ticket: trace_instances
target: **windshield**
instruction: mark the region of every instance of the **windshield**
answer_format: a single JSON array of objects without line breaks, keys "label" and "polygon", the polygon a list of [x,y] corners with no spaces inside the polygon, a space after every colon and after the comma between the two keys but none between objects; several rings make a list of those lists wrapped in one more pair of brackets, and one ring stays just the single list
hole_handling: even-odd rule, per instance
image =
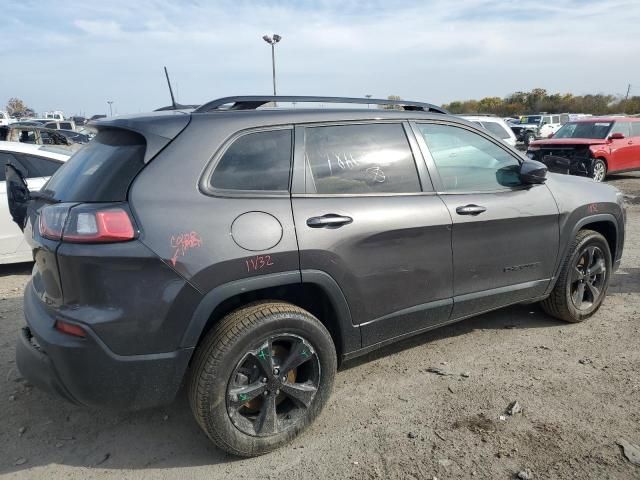
[{"label": "windshield", "polygon": [[540,115],[533,115],[531,116],[522,116],[520,119],[520,124],[536,124],[536,125],[540,123],[542,116]]},{"label": "windshield", "polygon": [[554,138],[574,138],[597,139],[602,139],[606,138],[613,122],[569,122],[564,125],[558,130],[554,136]]}]

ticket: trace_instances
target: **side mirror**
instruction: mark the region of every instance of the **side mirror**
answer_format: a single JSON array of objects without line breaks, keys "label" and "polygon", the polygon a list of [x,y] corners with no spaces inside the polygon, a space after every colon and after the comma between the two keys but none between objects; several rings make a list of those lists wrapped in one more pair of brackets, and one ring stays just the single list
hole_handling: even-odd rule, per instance
[{"label": "side mirror", "polygon": [[620,132],[618,132],[611,134],[609,137],[610,140],[620,140],[625,138],[624,134]]},{"label": "side mirror", "polygon": [[547,138],[553,138],[555,134],[554,133],[550,133]]},{"label": "side mirror", "polygon": [[521,165],[519,170],[520,180],[525,184],[543,184],[546,180],[546,175],[548,170],[545,164],[531,159],[525,159]]}]

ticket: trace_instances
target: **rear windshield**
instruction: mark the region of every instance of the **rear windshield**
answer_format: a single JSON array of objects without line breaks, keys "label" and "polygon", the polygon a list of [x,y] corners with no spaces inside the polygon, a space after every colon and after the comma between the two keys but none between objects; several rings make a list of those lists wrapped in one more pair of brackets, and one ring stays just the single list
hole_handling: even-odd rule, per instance
[{"label": "rear windshield", "polygon": [[50,196],[56,200],[67,201],[95,202],[110,201],[122,201],[126,200],[128,188],[137,174],[144,166],[144,157],[146,145],[144,138],[138,134],[127,130],[115,129],[102,129],[92,141],[73,155],[51,178],[43,189],[43,193]]}]

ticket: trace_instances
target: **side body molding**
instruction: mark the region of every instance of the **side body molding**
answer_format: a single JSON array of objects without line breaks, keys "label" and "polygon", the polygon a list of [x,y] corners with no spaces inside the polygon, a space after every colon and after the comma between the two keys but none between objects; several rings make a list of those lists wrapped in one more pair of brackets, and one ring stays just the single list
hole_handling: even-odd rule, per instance
[{"label": "side body molding", "polygon": [[240,294],[263,289],[287,285],[296,285],[313,284],[321,288],[329,299],[337,316],[334,322],[337,326],[340,345],[336,347],[344,354],[360,349],[362,345],[361,341],[360,328],[352,324],[350,311],[345,298],[340,288],[333,278],[324,272],[313,270],[282,272],[233,281],[215,288],[206,294],[196,309],[186,329],[180,344],[182,348],[195,347],[214,309],[227,299]]}]

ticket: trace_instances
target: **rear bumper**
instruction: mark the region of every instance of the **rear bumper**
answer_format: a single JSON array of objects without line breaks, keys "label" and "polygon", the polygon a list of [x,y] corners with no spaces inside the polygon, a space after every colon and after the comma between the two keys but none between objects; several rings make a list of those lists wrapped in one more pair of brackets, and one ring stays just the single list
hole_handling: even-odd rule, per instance
[{"label": "rear bumper", "polygon": [[25,378],[39,388],[58,395],[76,404],[131,410],[171,403],[180,387],[193,350],[189,348],[166,353],[138,355],[117,355],[108,348],[86,324],[81,325],[87,332],[87,338],[77,338],[54,330],[55,314],[38,298],[30,282],[25,290],[24,309],[27,327],[22,330],[17,347],[16,359],[18,369]]}]

